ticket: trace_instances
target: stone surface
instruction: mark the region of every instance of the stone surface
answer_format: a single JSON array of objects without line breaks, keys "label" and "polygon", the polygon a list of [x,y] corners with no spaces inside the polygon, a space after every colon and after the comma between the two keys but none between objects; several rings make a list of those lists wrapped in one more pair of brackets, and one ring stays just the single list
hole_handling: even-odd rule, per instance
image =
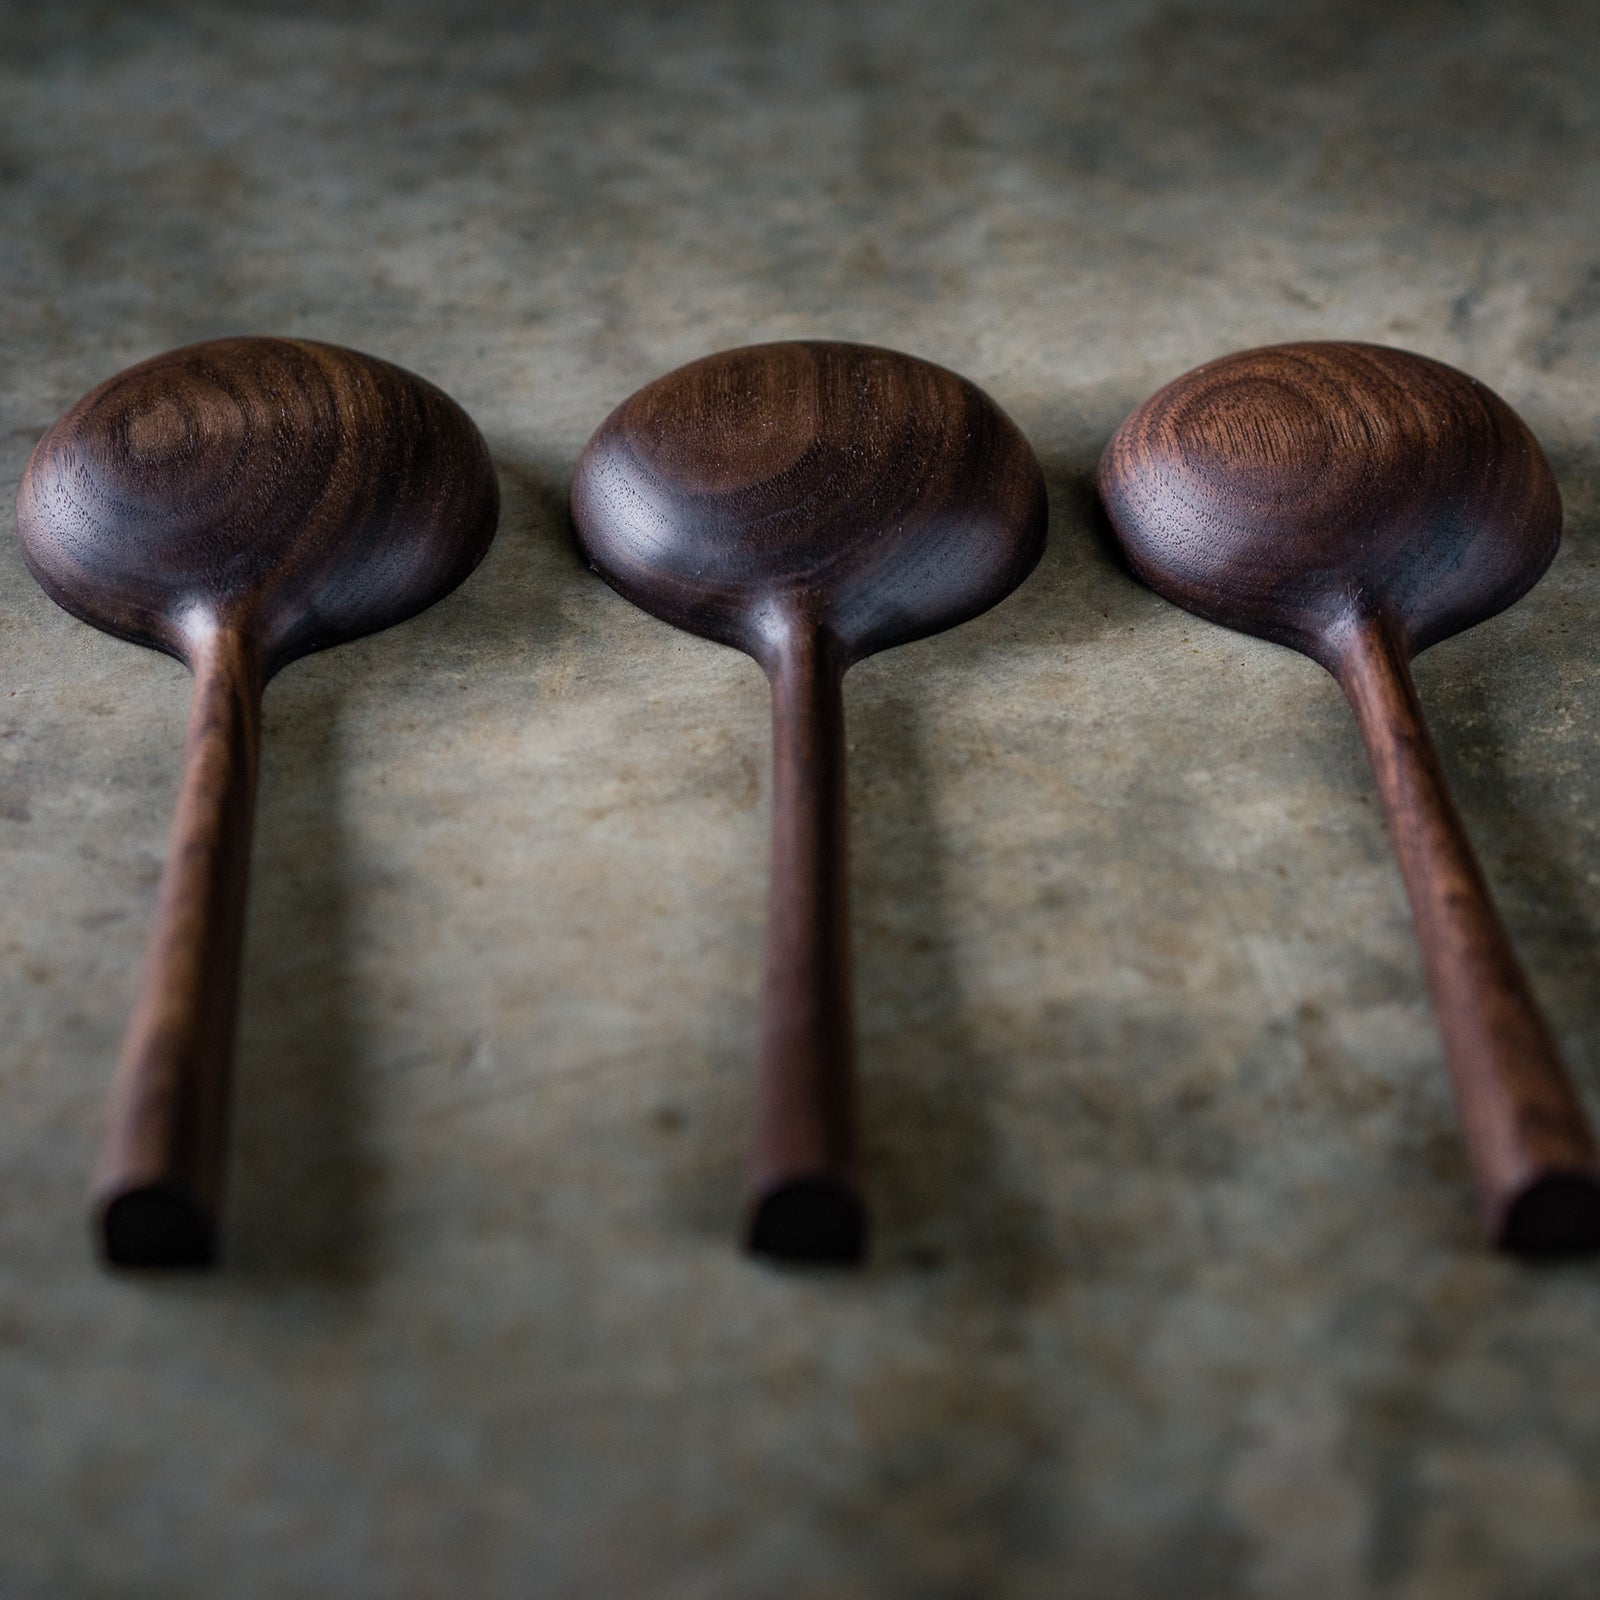
[{"label": "stone surface", "polygon": [[[113,1281],[90,1264],[81,1203],[175,793],[186,684],[175,664],[96,634],[54,609],[0,545],[0,1172],[0,1595],[217,1600],[653,1597],[1168,1600],[1587,1600],[1600,1582],[1600,1267],[1517,1267],[1480,1248],[1402,894],[1347,713],[1318,668],[1175,612],[1120,574],[1097,532],[1085,476],[1114,424],[1155,385],[1214,353],[1288,337],[1356,337],[1409,345],[1479,373],[1523,412],[1550,449],[1569,506],[1568,540],[1550,575],[1517,609],[1423,658],[1419,682],[1490,879],[1591,1106],[1600,1111],[1600,836],[1596,829],[1600,487],[1600,48],[1584,4],[1205,4],[540,7],[25,5],[4,6],[0,365],[5,493],[42,428],[94,381],[165,346],[231,332],[297,333],[370,349],[434,378],[481,421],[504,478],[505,520],[491,558],[457,595],[407,627],[293,666],[270,690],[224,1269],[212,1279]],[[609,407],[660,370],[720,346],[794,334],[865,338],[945,361],[987,387],[1034,439],[1050,476],[1053,547],[1033,582],[986,619],[858,668],[850,696],[862,1059],[878,1233],[860,1276],[779,1274],[730,1248],[755,1019],[767,782],[763,685],[753,665],[634,613],[573,559],[562,504],[575,453]]]}]

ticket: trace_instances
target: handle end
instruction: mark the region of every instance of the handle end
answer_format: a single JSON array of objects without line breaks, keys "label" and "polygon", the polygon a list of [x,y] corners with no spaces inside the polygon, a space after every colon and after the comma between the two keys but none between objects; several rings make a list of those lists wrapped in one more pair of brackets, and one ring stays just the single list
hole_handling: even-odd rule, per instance
[{"label": "handle end", "polygon": [[1589,1169],[1541,1174],[1508,1198],[1490,1220],[1494,1242],[1500,1249],[1519,1256],[1545,1259],[1592,1254],[1600,1250],[1600,1174]]},{"label": "handle end", "polygon": [[813,1177],[783,1182],[758,1196],[750,1206],[744,1247],[752,1254],[797,1265],[853,1265],[863,1260],[866,1243],[866,1214],[860,1198],[851,1188],[833,1178]]},{"label": "handle end", "polygon": [[96,1227],[102,1260],[110,1267],[140,1269],[207,1269],[216,1261],[216,1229],[214,1217],[188,1193],[172,1184],[148,1184],[117,1191],[97,1205]]}]

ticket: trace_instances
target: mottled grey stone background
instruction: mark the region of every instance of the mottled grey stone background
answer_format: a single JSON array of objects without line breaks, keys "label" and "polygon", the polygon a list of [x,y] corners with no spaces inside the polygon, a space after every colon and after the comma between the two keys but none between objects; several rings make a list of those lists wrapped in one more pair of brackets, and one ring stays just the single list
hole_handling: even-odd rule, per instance
[{"label": "mottled grey stone background", "polygon": [[[506,510],[495,551],[461,592],[412,625],[295,666],[271,689],[239,1062],[226,1267],[212,1279],[113,1281],[90,1264],[81,1203],[175,794],[187,686],[180,668],[68,619],[0,546],[0,1597],[139,1600],[823,1600],[1588,1600],[1600,1592],[1600,1266],[1512,1266],[1480,1248],[1404,901],[1347,712],[1318,668],[1173,611],[1119,573],[1095,533],[1085,476],[1116,421],[1158,383],[1224,350],[1288,337],[1351,336],[1412,346],[1480,374],[1526,414],[1556,462],[1570,518],[1552,573],[1515,611],[1425,657],[1419,681],[1485,867],[1591,1106],[1600,1111],[1600,569],[1600,52],[1593,8],[1559,3],[628,5],[23,5],[0,15],[3,493],[43,427],[94,381],[169,345],[238,331],[304,334],[376,351],[439,381],[480,420],[501,469]],[[767,795],[764,686],[752,664],[643,618],[578,567],[562,510],[575,453],[609,407],[660,370],[721,346],[795,334],[864,338],[943,360],[989,388],[1037,444],[1051,482],[1052,548],[1033,582],[980,623],[863,665],[849,682],[862,1054],[878,1235],[863,1275],[784,1275],[730,1248],[753,1041]]]}]

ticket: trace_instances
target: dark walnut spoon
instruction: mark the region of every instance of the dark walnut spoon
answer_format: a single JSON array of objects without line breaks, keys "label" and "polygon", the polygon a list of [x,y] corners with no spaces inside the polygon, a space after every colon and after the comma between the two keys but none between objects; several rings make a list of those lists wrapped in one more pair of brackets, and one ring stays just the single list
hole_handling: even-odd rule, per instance
[{"label": "dark walnut spoon", "polygon": [[1346,343],[1307,343],[1242,352],[1204,365],[1161,390],[1123,423],[1100,461],[1099,487],[1114,530],[1136,573],[1161,594],[1204,618],[1299,649],[1335,675],[1354,709],[1375,774],[1408,892],[1486,1226],[1497,1245],[1531,1255],[1600,1248],[1600,1161],[1581,1106],[1496,913],[1427,732],[1407,663],[1421,650],[1502,610],[1531,588],[1557,552],[1562,516],[1557,484],[1537,443],[1522,421],[1484,385],[1439,362],[1388,348]]},{"label": "dark walnut spoon", "polygon": [[179,657],[195,674],[184,773],[139,993],[116,1068],[108,1138],[95,1181],[95,1221],[105,1259],[117,1266],[201,1266],[213,1260],[258,759],[260,698],[267,680],[293,659],[405,620],[452,590],[482,559],[497,525],[498,487],[484,442],[464,412],[437,388],[385,362],[346,350],[299,340],[238,338],[184,348],[134,366],[91,391],[48,430],[31,455],[19,490],[18,523],[25,558],[42,587],[64,608],[100,629]]},{"label": "dark walnut spoon", "polygon": [[687,365],[638,390],[601,425],[581,456],[570,501],[579,541],[592,566],[621,594],[668,623],[747,652],[767,671],[773,700],[773,801],[770,892],[760,1052],[748,1176],[745,1244],[754,1252],[795,1261],[854,1261],[865,1247],[856,1135],[848,921],[842,677],[856,660],[969,620],[1003,599],[1032,569],[1042,552],[1047,511],[1040,467],[1010,420],[976,387],[947,370],[892,351],[841,343],[795,342],[731,350]]}]

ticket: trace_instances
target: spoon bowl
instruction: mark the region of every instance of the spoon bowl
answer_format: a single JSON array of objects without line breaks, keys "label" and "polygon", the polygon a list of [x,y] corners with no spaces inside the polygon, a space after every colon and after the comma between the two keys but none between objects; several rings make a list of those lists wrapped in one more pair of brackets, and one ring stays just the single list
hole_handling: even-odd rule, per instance
[{"label": "spoon bowl", "polygon": [[1430,741],[1407,663],[1419,651],[1506,608],[1536,583],[1559,544],[1562,506],[1553,476],[1534,437],[1508,405],[1479,382],[1435,360],[1389,348],[1347,343],[1307,343],[1247,351],[1206,364],[1165,387],[1124,421],[1100,461],[1099,486],[1114,532],[1136,573],[1159,593],[1207,619],[1288,645],[1317,660],[1336,676],[1353,708],[1373,767],[1409,896],[1487,1232],[1498,1245],[1531,1255],[1600,1249],[1600,1152],[1495,909]]},{"label": "spoon bowl", "polygon": [[213,1259],[258,751],[260,693],[273,674],[298,656],[384,628],[419,612],[457,586],[484,555],[497,522],[498,488],[485,445],[465,413],[437,388],[381,360],[310,341],[241,337],[187,347],[139,364],[93,389],[48,430],[31,454],[18,495],[18,529],[25,558],[46,593],[84,622],[185,660],[195,679],[182,787],[137,1001],[117,1066],[110,1124],[96,1183],[95,1214],[101,1252],[114,1266],[202,1265]]},{"label": "spoon bowl", "polygon": [[745,1244],[756,1253],[796,1261],[853,1261],[865,1248],[854,1105],[845,825],[842,675],[853,661],[973,618],[1010,593],[1042,553],[1047,512],[1041,472],[1027,443],[1001,410],[971,383],[936,365],[884,349],[832,342],[792,342],[725,351],[676,370],[639,390],[603,423],[582,454],[571,496],[579,546],[606,581],[637,605],[676,626],[747,652],[765,667],[773,694],[772,863],[761,1043],[746,1194]]},{"label": "spoon bowl", "polygon": [[1008,418],[974,385],[941,367],[885,349],[841,343],[795,342],[740,348],[687,364],[637,391],[604,422],[583,453],[571,496],[579,543],[606,581],[643,609],[685,630],[734,646],[764,661],[796,617],[827,635],[850,662],[953,626],[994,606],[1032,569],[1041,549],[1042,487],[1032,452]]},{"label": "spoon bowl", "polygon": [[421,611],[460,582],[482,557],[493,529],[497,492],[485,445],[464,412],[437,388],[384,361],[301,339],[238,338],[185,347],[146,361],[97,386],[46,432],[30,457],[19,492],[18,529],[25,558],[42,587],[64,608],[100,629],[190,661],[197,629],[223,624],[248,637],[266,678],[300,655],[377,631]]},{"label": "spoon bowl", "polygon": [[1381,608],[1411,655],[1511,605],[1541,577],[1558,549],[1562,512],[1554,477],[1534,437],[1509,406],[1482,383],[1442,363],[1391,348],[1347,343],[1305,343],[1245,352],[1206,364],[1161,390],[1128,418],[1106,452],[1099,474],[1104,500],[1130,563],[1149,586],[1203,617],[1285,644],[1330,664],[1351,613]]}]

